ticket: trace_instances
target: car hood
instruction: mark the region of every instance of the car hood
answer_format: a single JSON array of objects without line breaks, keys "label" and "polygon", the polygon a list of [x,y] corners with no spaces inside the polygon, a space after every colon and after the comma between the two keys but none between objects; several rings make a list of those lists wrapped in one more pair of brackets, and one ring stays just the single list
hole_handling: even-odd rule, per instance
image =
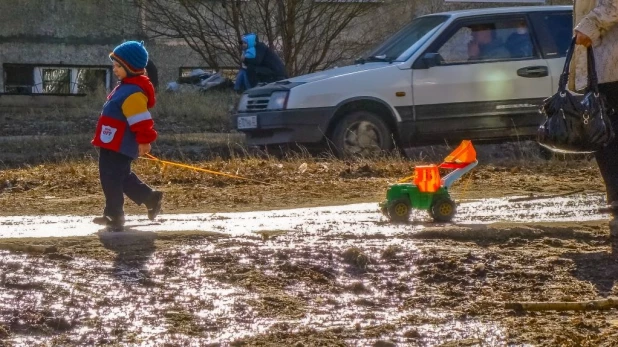
[{"label": "car hood", "polygon": [[381,62],[367,62],[369,63],[352,65],[334,68],[314,73],[303,75],[288,79],[291,83],[309,83],[329,79],[347,75],[359,73],[364,71],[378,69],[400,64],[400,62],[395,63]]},{"label": "car hood", "polygon": [[402,64],[401,62],[392,63],[384,62],[368,62],[370,63],[352,65],[334,68],[314,73],[299,76],[281,81],[268,84],[263,86],[250,89],[244,93],[252,97],[269,96],[271,93],[279,91],[288,91],[297,86],[306,84],[340,77],[360,73],[364,71],[386,68]]}]

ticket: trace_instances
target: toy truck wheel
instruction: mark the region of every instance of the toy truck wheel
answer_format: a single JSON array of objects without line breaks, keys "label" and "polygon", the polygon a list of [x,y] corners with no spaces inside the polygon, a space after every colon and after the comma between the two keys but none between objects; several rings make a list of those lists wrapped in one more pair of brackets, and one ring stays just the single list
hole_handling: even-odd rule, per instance
[{"label": "toy truck wheel", "polygon": [[447,222],[451,221],[454,216],[456,212],[456,204],[449,198],[438,198],[432,205],[430,209],[430,213],[434,220],[438,222]]},{"label": "toy truck wheel", "polygon": [[403,222],[408,222],[410,216],[411,208],[409,200],[404,198],[402,198],[394,201],[389,205],[388,210],[388,214],[392,222],[402,223]]}]

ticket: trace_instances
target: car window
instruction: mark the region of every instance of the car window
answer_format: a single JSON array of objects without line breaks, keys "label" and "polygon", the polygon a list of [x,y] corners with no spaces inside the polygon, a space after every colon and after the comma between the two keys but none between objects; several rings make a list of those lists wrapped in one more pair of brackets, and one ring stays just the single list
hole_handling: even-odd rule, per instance
[{"label": "car window", "polygon": [[531,14],[532,23],[537,34],[544,58],[558,58],[566,56],[567,51],[570,45],[573,33],[573,21],[571,12],[564,12],[554,13],[542,12]]},{"label": "car window", "polygon": [[436,15],[416,18],[409,24],[388,39],[371,52],[367,58],[369,60],[382,60],[403,61],[407,60],[414,50],[410,48],[418,48],[419,44],[431,33],[438,29],[448,18],[448,16]]},{"label": "car window", "polygon": [[505,60],[526,59],[533,58],[536,54],[527,22],[523,18],[511,20],[486,22],[462,25],[438,50],[443,65],[476,62],[484,62]]}]

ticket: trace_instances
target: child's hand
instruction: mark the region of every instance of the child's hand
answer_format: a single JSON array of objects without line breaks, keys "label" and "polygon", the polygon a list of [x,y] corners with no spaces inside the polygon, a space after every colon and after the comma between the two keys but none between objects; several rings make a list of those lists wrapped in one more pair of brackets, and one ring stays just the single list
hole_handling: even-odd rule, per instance
[{"label": "child's hand", "polygon": [[138,149],[139,156],[142,156],[150,152],[151,150],[151,145],[149,144],[139,144]]}]

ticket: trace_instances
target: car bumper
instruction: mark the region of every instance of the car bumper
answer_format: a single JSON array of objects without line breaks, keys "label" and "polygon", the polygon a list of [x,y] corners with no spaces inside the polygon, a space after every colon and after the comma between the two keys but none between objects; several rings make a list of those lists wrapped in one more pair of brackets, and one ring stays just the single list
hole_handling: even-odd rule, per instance
[{"label": "car bumper", "polygon": [[[328,127],[329,122],[335,109],[327,108],[317,108],[315,109],[302,109],[278,111],[269,111],[250,113],[238,113],[232,117],[232,123],[237,130],[245,134],[248,146],[254,146],[293,143],[303,143],[308,144],[321,142],[324,138]],[[252,117],[256,116],[256,123],[249,128],[239,128],[238,118],[243,117]]]}]

